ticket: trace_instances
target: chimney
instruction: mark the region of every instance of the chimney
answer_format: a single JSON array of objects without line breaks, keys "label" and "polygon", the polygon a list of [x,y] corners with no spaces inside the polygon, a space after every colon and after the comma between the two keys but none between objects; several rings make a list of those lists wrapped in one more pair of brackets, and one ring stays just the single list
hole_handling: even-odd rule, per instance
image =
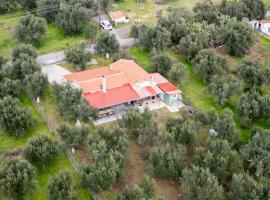
[{"label": "chimney", "polygon": [[103,74],[102,79],[102,85],[101,86],[102,92],[106,93],[107,87],[106,82],[106,78]]}]

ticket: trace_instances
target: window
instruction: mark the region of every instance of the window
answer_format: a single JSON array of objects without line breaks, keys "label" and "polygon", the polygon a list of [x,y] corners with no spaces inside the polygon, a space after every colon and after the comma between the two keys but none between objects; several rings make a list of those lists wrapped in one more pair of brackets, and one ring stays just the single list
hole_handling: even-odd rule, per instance
[{"label": "window", "polygon": [[172,99],[176,99],[178,96],[179,95],[176,94],[172,95]]}]

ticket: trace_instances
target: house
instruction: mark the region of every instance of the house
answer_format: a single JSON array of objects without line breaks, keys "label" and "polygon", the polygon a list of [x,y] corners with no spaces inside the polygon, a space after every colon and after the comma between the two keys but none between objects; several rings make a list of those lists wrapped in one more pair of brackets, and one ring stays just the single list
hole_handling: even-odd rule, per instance
[{"label": "house", "polygon": [[82,89],[85,100],[92,106],[99,110],[99,118],[101,118],[122,113],[127,109],[132,107],[139,108],[143,108],[148,107],[154,109],[165,107],[172,111],[178,111],[181,106],[183,106],[182,102],[182,92],[159,73],[148,73],[132,60],[121,59],[108,66],[87,70],[66,75],[65,79],[72,84]]},{"label": "house", "polygon": [[126,16],[124,12],[120,11],[115,11],[117,12],[110,12],[109,15],[111,19],[111,21],[115,23],[116,27],[117,25],[117,23],[127,23],[129,22],[129,18]]},{"label": "house", "polygon": [[249,22],[249,23],[252,27],[253,28],[257,31],[259,31],[269,36],[270,36],[270,20],[253,20]]}]

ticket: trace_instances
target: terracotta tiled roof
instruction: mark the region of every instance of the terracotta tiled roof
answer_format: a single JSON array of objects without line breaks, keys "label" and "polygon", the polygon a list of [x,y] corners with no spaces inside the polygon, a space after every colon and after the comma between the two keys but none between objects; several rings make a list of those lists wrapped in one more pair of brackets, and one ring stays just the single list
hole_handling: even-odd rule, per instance
[{"label": "terracotta tiled roof", "polygon": [[136,100],[140,98],[136,92],[134,90],[129,84],[127,84],[116,88],[110,89],[108,89],[106,93],[102,92],[103,91],[92,93],[84,94],[85,99],[89,102],[89,104],[93,106],[94,107],[99,108],[99,109],[108,107],[112,106],[131,101]]},{"label": "terracotta tiled roof", "polygon": [[119,19],[117,18],[125,17],[126,16],[124,12],[120,11],[115,11],[117,12],[110,12],[110,16],[112,20]]},{"label": "terracotta tiled roof", "polygon": [[82,81],[89,80],[102,77],[102,76],[106,76],[119,73],[120,72],[116,70],[112,70],[108,67],[98,67],[100,68],[91,69],[79,72],[76,72],[65,76],[66,79],[73,82],[78,82]]},{"label": "terracotta tiled roof", "polygon": [[149,75],[151,76],[153,81],[157,83],[165,83],[170,82],[159,73],[153,73]]},{"label": "terracotta tiled roof", "polygon": [[173,94],[182,93],[181,90],[180,90],[175,86],[171,83],[169,82],[165,83],[160,83],[156,85],[161,89],[161,90],[167,94]]},{"label": "terracotta tiled roof", "polygon": [[141,81],[151,80],[151,76],[142,68],[138,65],[132,60],[129,60],[121,59],[110,65],[110,69],[117,70],[123,72],[125,72],[129,80],[131,85],[135,84],[136,82]]}]

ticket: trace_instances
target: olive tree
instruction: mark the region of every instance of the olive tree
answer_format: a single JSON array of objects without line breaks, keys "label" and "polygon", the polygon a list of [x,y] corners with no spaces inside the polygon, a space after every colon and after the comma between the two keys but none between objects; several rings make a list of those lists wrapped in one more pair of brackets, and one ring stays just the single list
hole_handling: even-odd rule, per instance
[{"label": "olive tree", "polygon": [[54,94],[56,95],[57,99],[57,107],[60,114],[65,117],[69,119],[74,119],[72,120],[78,119],[85,120],[89,118],[89,117],[96,118],[97,116],[97,110],[89,105],[86,101],[82,96],[82,91],[72,86],[72,85],[68,83],[64,85],[54,84],[53,86]]},{"label": "olive tree", "polygon": [[58,130],[59,133],[62,139],[70,146],[75,148],[79,148],[83,147],[86,143],[87,138],[88,134],[88,132],[87,128],[83,126],[81,127],[72,127],[66,124],[62,124]]},{"label": "olive tree", "polygon": [[202,168],[193,166],[193,167],[189,169],[189,168],[184,169],[182,172],[181,182],[182,194],[181,198],[184,200],[210,200],[223,199],[223,188],[220,186],[216,177],[210,173],[211,172],[207,169]]},{"label": "olive tree", "polygon": [[239,172],[243,171],[243,164],[242,160],[240,156],[236,150],[232,150],[230,145],[229,144],[226,140],[218,139],[211,139],[211,140],[207,142],[205,149],[197,148],[194,158],[196,164],[200,166],[200,167],[209,168],[210,172],[217,177],[218,181],[223,185],[226,185],[231,179],[233,174]]},{"label": "olive tree", "polygon": [[159,72],[161,74],[165,76],[167,75],[171,68],[174,63],[174,61],[172,57],[168,55],[163,53],[164,52],[158,52],[154,51],[151,56],[151,59],[153,67],[153,71]]},{"label": "olive tree", "polygon": [[9,95],[13,97],[18,97],[19,93],[20,93],[20,89],[21,89],[19,81],[10,79],[8,78],[3,78],[2,80],[0,76],[0,98],[2,98]]},{"label": "olive tree", "polygon": [[11,76],[15,79],[17,79],[23,81],[27,75],[30,75],[34,73],[35,72],[40,72],[41,70],[41,69],[37,62],[35,58],[28,55],[28,54],[23,53],[18,56],[18,57],[11,65],[11,70],[10,68]]},{"label": "olive tree", "polygon": [[35,59],[37,58],[37,54],[36,50],[32,45],[28,44],[23,44],[16,46],[12,51],[12,60],[13,62],[17,60],[21,54],[26,54],[30,57],[34,58]]},{"label": "olive tree", "polygon": [[97,40],[96,48],[99,53],[109,53],[118,52],[120,47],[120,46],[114,34],[110,34],[109,32],[102,32],[98,35]]},{"label": "olive tree", "polygon": [[234,174],[232,179],[230,187],[229,198],[232,200],[245,200],[264,199],[260,196],[259,189],[259,185],[255,179],[247,173],[242,173],[240,174]]},{"label": "olive tree", "polygon": [[215,122],[213,128],[214,126],[215,131],[217,131],[218,135],[217,137],[227,140],[232,147],[233,147],[239,144],[240,140],[240,134],[237,129],[234,121],[233,120],[233,114],[231,110],[227,108],[222,112],[222,113],[217,119]]},{"label": "olive tree", "polygon": [[139,144],[152,143],[153,143],[155,136],[157,136],[158,131],[157,124],[154,120],[152,114],[147,110],[146,110],[142,113],[137,109],[130,109],[125,113],[120,121],[120,126],[123,127],[127,134],[136,139]]},{"label": "olive tree", "polygon": [[58,14],[56,18],[56,25],[63,29],[66,34],[71,35],[82,33],[84,25],[85,24],[87,20],[91,15],[87,9],[79,4],[76,4],[72,6],[64,6],[63,8]]},{"label": "olive tree", "polygon": [[240,90],[241,90],[241,87],[239,88],[240,83],[237,80],[233,75],[226,75],[222,74],[224,75],[215,75],[211,78],[209,86],[209,88],[211,92],[215,97],[216,101],[221,105],[224,106],[225,103],[228,98],[235,94]]},{"label": "olive tree", "polygon": [[229,54],[235,56],[243,56],[250,47],[254,44],[256,36],[254,35],[254,31],[246,21],[238,21],[238,20],[234,18],[230,18],[228,21],[221,26],[221,31],[222,29],[220,36],[222,39]]},{"label": "olive tree", "polygon": [[201,77],[204,81],[208,83],[214,75],[222,74],[222,72],[226,71],[228,67],[227,66],[227,61],[223,57],[218,54],[212,49],[204,49],[198,52],[198,53],[193,60],[194,67],[194,71],[201,76]]},{"label": "olive tree", "polygon": [[165,146],[159,146],[153,147],[150,151],[148,156],[147,157],[147,163],[150,169],[150,170],[156,177],[165,179],[166,178],[170,178],[174,179],[180,177],[181,173],[185,166],[184,159],[185,159],[186,149],[183,145],[178,145],[175,147],[173,147],[168,144]]},{"label": "olive tree", "polygon": [[238,68],[238,73],[241,79],[247,84],[251,87],[261,86],[263,84],[264,80],[264,72],[261,65],[259,61],[255,60],[246,60],[242,62]]},{"label": "olive tree", "polygon": [[247,8],[247,14],[250,20],[257,19],[263,19],[265,16],[267,10],[265,5],[263,1],[261,0],[241,0],[245,5]]},{"label": "olive tree", "polygon": [[28,142],[26,147],[24,151],[24,155],[26,159],[33,163],[35,163],[41,166],[44,171],[50,162],[51,163],[54,159],[55,159],[58,154],[57,146],[56,146],[55,142],[48,137],[49,136],[42,135],[32,139]]},{"label": "olive tree", "polygon": [[49,200],[75,200],[76,198],[75,192],[74,189],[74,185],[72,179],[71,173],[66,171],[61,171],[61,172],[54,176],[50,178],[47,188],[49,196]]},{"label": "olive tree", "polygon": [[218,21],[218,13],[216,9],[211,0],[205,0],[202,2],[198,2],[194,8],[193,7],[193,12],[194,10],[196,20],[200,21],[198,22],[205,21],[210,24],[213,23],[217,23]]},{"label": "olive tree", "polygon": [[84,70],[86,66],[86,63],[91,59],[91,55],[90,53],[86,51],[86,45],[85,43],[81,43],[74,46],[71,46],[66,49],[64,53],[66,58],[67,62],[72,64],[75,65],[75,69],[78,70]]},{"label": "olive tree", "polygon": [[244,160],[248,166],[252,171],[255,171],[255,175],[261,177],[263,176],[268,177],[270,176],[270,164],[269,166],[270,160],[270,133],[268,130],[262,129],[254,129],[252,139],[241,149],[241,153]]},{"label": "olive tree", "polygon": [[26,16],[21,18],[16,26],[15,25],[14,32],[14,38],[20,41],[20,42],[29,43],[36,46],[41,44],[41,42],[47,31],[47,25],[46,20],[45,20],[41,18],[35,17],[32,15],[28,15]]},{"label": "olive tree", "polygon": [[188,60],[192,60],[197,54],[200,50],[204,49],[209,48],[212,46],[212,43],[209,37],[208,33],[202,32],[192,32],[185,37],[183,37],[180,41],[180,47],[184,54],[185,55],[187,56]]},{"label": "olive tree", "polygon": [[0,121],[4,128],[8,130],[13,136],[17,137],[21,136],[25,134],[26,130],[32,126],[34,121],[30,112],[24,108],[18,99],[10,96],[5,96],[4,98],[0,99]]},{"label": "olive tree", "polygon": [[174,63],[171,67],[169,71],[168,70],[168,75],[169,79],[175,83],[177,83],[183,79],[185,75],[185,66],[183,64],[179,63]]},{"label": "olive tree", "polygon": [[60,0],[38,0],[37,3],[37,11],[38,15],[45,18],[50,21],[55,21],[57,15],[60,9]]},{"label": "olive tree", "polygon": [[43,74],[39,72],[33,72],[35,73],[26,76],[25,80],[26,86],[31,95],[36,98],[41,97],[47,89],[49,84],[47,75]]},{"label": "olive tree", "polygon": [[0,170],[0,188],[2,192],[5,196],[6,197],[13,200],[19,200],[26,199],[36,186],[37,184],[35,177],[35,170],[33,166],[27,162],[23,160],[11,160],[6,163],[4,163],[4,165]]}]

